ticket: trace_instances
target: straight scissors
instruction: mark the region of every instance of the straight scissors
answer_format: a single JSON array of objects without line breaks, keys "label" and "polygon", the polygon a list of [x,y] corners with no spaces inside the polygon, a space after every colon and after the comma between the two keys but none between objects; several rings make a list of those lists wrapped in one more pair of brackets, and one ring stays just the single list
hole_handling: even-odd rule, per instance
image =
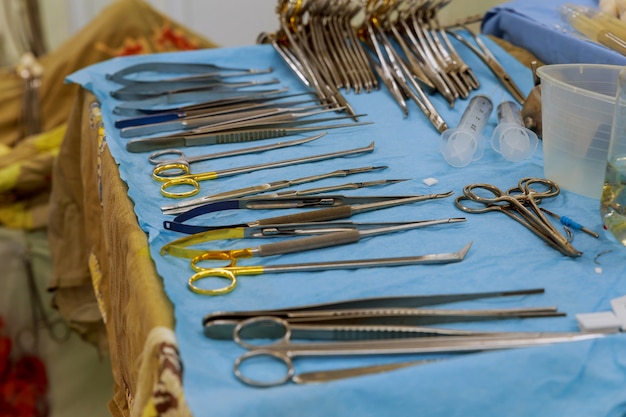
[{"label": "straight scissors", "polygon": [[[473,352],[537,346],[579,341],[591,340],[606,336],[600,333],[552,332],[502,332],[491,334],[459,335],[451,335],[393,339],[298,343],[291,343],[292,325],[288,322],[279,318],[263,317],[240,322],[235,329],[234,338],[237,343],[251,350],[236,358],[233,369],[237,378],[245,384],[258,387],[270,387],[284,384],[294,379],[295,375],[294,358],[301,357],[342,356],[441,353],[450,353]],[[241,334],[248,325],[255,324],[260,320],[273,321],[284,328],[284,335],[278,342],[268,345],[252,346],[242,340]],[[271,358],[283,363],[287,372],[280,379],[268,380],[243,374],[242,365],[254,358]]]},{"label": "straight scissors", "polygon": [[[161,187],[161,192],[164,196],[172,198],[181,198],[196,195],[200,190],[200,181],[213,180],[224,177],[242,174],[263,169],[274,168],[318,161],[347,156],[373,152],[374,148],[374,141],[368,145],[368,146],[330,153],[316,155],[312,156],[259,164],[208,172],[193,174],[189,172],[185,164],[175,164],[162,166],[153,173],[153,178],[158,181],[163,183]],[[176,177],[168,177],[160,175],[161,171],[178,168],[187,174]],[[187,185],[192,187],[192,189],[184,192],[171,192],[167,189],[179,185]]]},{"label": "straight scissors", "polygon": [[[494,211],[502,212],[527,228],[551,246],[570,257],[577,257],[582,255],[552,224],[545,216],[538,206],[542,199],[555,197],[560,193],[560,189],[556,183],[547,179],[527,177],[520,180],[517,187],[511,188],[505,192],[492,184],[471,184],[464,187],[463,195],[457,197],[455,201],[456,207],[465,212],[478,214]],[[467,201],[477,204],[478,206],[466,206]]]}]

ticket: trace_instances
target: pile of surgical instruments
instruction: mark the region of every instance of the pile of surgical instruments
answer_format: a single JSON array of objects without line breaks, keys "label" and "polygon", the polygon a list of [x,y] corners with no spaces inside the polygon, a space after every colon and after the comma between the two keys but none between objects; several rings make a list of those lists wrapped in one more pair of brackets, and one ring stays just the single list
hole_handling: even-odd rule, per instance
[{"label": "pile of surgical instruments", "polygon": [[[296,375],[293,359],[302,357],[376,355],[462,353],[526,347],[599,338],[603,334],[567,332],[519,332],[479,331],[432,326],[451,323],[564,316],[556,307],[538,307],[483,309],[459,309],[433,308],[434,305],[501,297],[517,297],[543,293],[543,289],[414,296],[396,296],[358,299],[272,310],[217,312],[206,315],[202,322],[206,336],[213,339],[232,340],[249,350],[235,360],[234,373],[244,383],[259,387],[280,385],[291,381],[295,383],[319,382],[390,370],[429,362],[424,360],[333,371]],[[267,374],[262,376],[246,374],[245,363],[259,357],[268,357],[282,362],[286,367],[286,373],[276,380],[268,380]],[[294,342],[302,339],[310,342]]]},{"label": "pile of surgical instruments", "polygon": [[[114,113],[124,116],[115,123],[122,138],[130,138],[125,147],[131,152],[142,152],[178,146],[194,146],[243,142],[282,137],[295,134],[363,125],[368,123],[358,122],[359,114],[339,114],[328,117],[320,117],[326,113],[345,110],[318,103],[316,97],[310,93],[287,93],[287,88],[265,89],[258,86],[279,83],[277,79],[256,79],[241,81],[250,76],[271,73],[273,69],[229,68],[208,64],[186,63],[149,62],[130,66],[108,76],[110,80],[123,85],[110,94],[123,102],[114,108]],[[355,121],[348,123],[325,123],[349,118]],[[239,81],[228,81],[233,77]]]},{"label": "pile of surgical instruments", "polygon": [[408,114],[407,100],[413,101],[440,133],[449,128],[427,96],[438,91],[452,107],[458,98],[468,98],[471,91],[479,88],[479,82],[473,71],[460,56],[449,37],[454,37],[479,57],[489,68],[515,99],[523,103],[525,96],[482,41],[462,21],[458,25],[468,33],[473,42],[441,25],[438,19],[438,11],[449,4],[451,0],[426,1],[406,0],[334,0],[280,0],[277,9],[281,28],[275,33],[261,35],[258,42],[271,43],[283,59],[303,83],[316,93],[322,103],[352,110],[340,91],[368,92],[378,87],[378,77],[383,82],[404,113]]}]

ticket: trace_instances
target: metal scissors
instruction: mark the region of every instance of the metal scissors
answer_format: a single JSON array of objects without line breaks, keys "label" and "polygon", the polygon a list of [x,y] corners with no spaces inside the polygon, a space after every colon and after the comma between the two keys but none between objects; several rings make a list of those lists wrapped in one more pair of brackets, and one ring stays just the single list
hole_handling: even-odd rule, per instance
[{"label": "metal scissors", "polygon": [[[200,181],[211,180],[256,171],[263,169],[274,168],[331,159],[334,158],[373,152],[374,148],[374,142],[371,142],[368,146],[341,151],[299,158],[233,168],[206,172],[195,174],[188,172],[184,164],[175,164],[162,166],[153,173],[153,178],[158,181],[163,183],[161,187],[161,192],[164,196],[172,198],[181,198],[196,195],[200,190]],[[188,173],[177,177],[164,177],[159,174],[164,170],[170,169],[179,169]],[[181,185],[187,185],[192,187],[192,189],[184,192],[169,192],[168,188]]]},{"label": "metal scissors", "polygon": [[[326,135],[325,132],[310,137],[265,145],[236,149],[236,150],[206,154],[192,157],[187,157],[182,150],[174,149],[169,149],[153,152],[149,157],[149,162],[155,166],[155,170],[160,176],[173,177],[184,175],[190,173],[190,166],[192,163],[227,157],[261,152],[288,147],[311,142]],[[164,156],[172,156],[176,157],[169,159],[163,159]],[[184,165],[185,169],[177,168]]]},{"label": "metal scissors", "polygon": [[[228,225],[215,225],[206,228],[210,230],[241,227],[250,227],[291,223],[319,222],[343,219],[349,218],[356,214],[432,199],[449,197],[453,193],[446,193],[410,196],[406,197],[390,196],[359,197],[331,196],[320,200],[317,196],[312,200],[304,199],[305,203],[315,206],[321,206],[328,207],[319,210],[261,219],[252,222]],[[289,197],[283,198],[278,198],[265,201],[271,207],[273,202],[276,207],[280,207],[282,202],[295,208],[302,205],[302,199]],[[180,224],[191,217],[201,214],[204,207],[199,207],[196,212],[185,213],[179,217],[176,227],[181,229]],[[227,208],[238,208],[240,203],[236,202]],[[262,206],[269,207],[260,200]],[[167,228],[174,224],[163,225]],[[360,204],[348,204],[355,201]],[[193,227],[188,230],[193,232]]]},{"label": "metal scissors", "polygon": [[[258,387],[270,387],[284,384],[296,378],[293,359],[299,357],[414,354],[451,353],[474,352],[547,345],[559,343],[582,341],[605,337],[603,333],[547,332],[500,332],[492,334],[452,335],[376,340],[357,340],[324,342],[292,343],[291,338],[293,331],[293,325],[279,318],[271,317],[263,317],[240,322],[235,329],[234,338],[237,343],[251,350],[236,358],[233,369],[237,378],[245,384]],[[277,325],[284,327],[284,335],[278,342],[267,345],[253,346],[243,341],[240,335],[248,326],[257,324],[259,320],[272,321]],[[286,373],[283,377],[275,380],[269,380],[256,376],[247,375],[241,370],[245,362],[261,357],[272,358],[285,364]]]},{"label": "metal scissors", "polygon": [[[523,225],[551,246],[568,256],[575,257],[582,255],[547,219],[538,206],[542,199],[555,197],[560,193],[560,189],[556,183],[547,179],[527,177],[520,180],[517,187],[511,188],[505,192],[494,185],[488,184],[471,184],[464,187],[463,195],[457,197],[454,204],[464,212],[477,214],[498,211],[503,213]],[[474,203],[470,207],[467,202]]]},{"label": "metal scissors", "polygon": [[[220,227],[178,239],[166,245],[161,248],[161,255],[169,254],[173,256],[193,259],[192,266],[197,270],[203,270],[195,265],[205,260],[223,260],[226,254],[231,256],[231,264],[234,265],[238,257],[245,258],[255,256],[267,256],[297,252],[358,242],[361,238],[383,234],[441,224],[464,222],[466,218],[448,218],[443,219],[407,222],[389,222],[367,223],[343,222],[323,222],[283,223],[256,225],[252,226],[246,225],[226,228]],[[311,238],[294,240],[258,246],[254,248],[227,250],[220,250],[186,249],[195,244],[218,240],[263,238],[293,236],[302,236],[304,235],[319,235]],[[320,235],[330,235],[327,239]]]},{"label": "metal scissors", "polygon": [[[294,264],[241,266],[233,265],[233,256],[228,253],[224,253],[221,260],[231,262],[231,266],[205,269],[193,275],[188,282],[189,289],[198,294],[215,296],[231,292],[237,285],[237,275],[258,275],[266,273],[309,272],[326,271],[328,270],[402,266],[426,264],[441,264],[462,261],[471,247],[471,241],[457,252],[447,253],[431,254],[416,256],[335,261],[331,262],[319,262]],[[198,281],[210,279],[218,278],[228,281],[228,285],[221,288],[213,289],[202,288],[196,285]]]},{"label": "metal scissors", "polygon": [[[283,180],[260,184],[201,197],[175,204],[161,207],[163,214],[179,214],[198,209],[193,216],[199,215],[201,210],[200,207],[216,207],[206,205],[218,202],[222,202],[265,192],[278,190],[297,185],[335,177],[344,177],[355,174],[375,171],[388,168],[385,166],[367,166],[365,167],[346,169],[342,169],[295,179]],[[332,187],[323,187],[321,191],[333,191]]]}]

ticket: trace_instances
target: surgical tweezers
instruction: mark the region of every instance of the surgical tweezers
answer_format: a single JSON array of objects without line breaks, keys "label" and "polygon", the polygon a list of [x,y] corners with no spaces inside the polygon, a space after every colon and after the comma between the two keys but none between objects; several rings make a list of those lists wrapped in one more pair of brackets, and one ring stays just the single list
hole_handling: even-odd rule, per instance
[{"label": "surgical tweezers", "polygon": [[371,122],[359,122],[329,125],[309,126],[300,126],[306,124],[312,124],[330,120],[337,120],[345,117],[335,117],[335,118],[304,120],[297,121],[286,124],[282,122],[271,124],[258,125],[250,129],[236,129],[213,132],[188,133],[133,139],[126,143],[126,150],[130,152],[140,152],[151,151],[171,147],[181,147],[200,146],[231,143],[235,143],[277,138],[314,131],[342,128],[371,124]]},{"label": "surgical tweezers", "polygon": [[471,30],[466,26],[461,26],[471,35],[478,47],[472,44],[457,32],[450,30],[446,30],[447,33],[454,37],[473,52],[484,62],[505,88],[513,97],[516,100],[522,105],[523,105],[527,97],[521,91],[510,75],[498,61],[493,54],[480,38]]}]

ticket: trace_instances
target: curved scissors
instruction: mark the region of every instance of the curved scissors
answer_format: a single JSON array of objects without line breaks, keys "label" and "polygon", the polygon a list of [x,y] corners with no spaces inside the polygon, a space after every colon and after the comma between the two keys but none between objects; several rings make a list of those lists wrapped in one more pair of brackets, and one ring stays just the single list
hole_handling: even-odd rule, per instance
[{"label": "curved scissors", "polygon": [[[231,292],[237,285],[237,275],[259,275],[267,273],[325,271],[330,270],[401,266],[424,264],[441,264],[462,261],[471,247],[471,241],[457,252],[404,257],[370,259],[360,260],[348,260],[328,262],[319,262],[295,264],[240,266],[236,266],[236,259],[246,256],[252,256],[248,250],[244,249],[239,253],[223,251],[216,251],[203,259],[221,260],[231,262],[228,266],[201,270],[192,276],[187,283],[192,292],[203,295],[221,295]],[[202,280],[220,278],[229,282],[226,286],[215,289],[207,289],[198,287],[196,283]]]},{"label": "curved scissors", "polygon": [[[547,243],[568,256],[577,257],[583,254],[575,249],[571,244],[552,224],[545,216],[538,206],[542,199],[555,197],[560,193],[560,189],[556,183],[547,179],[527,177],[520,180],[517,186],[510,189],[505,192],[495,185],[482,183],[471,184],[464,187],[463,194],[455,199],[455,206],[466,213],[479,214],[494,211],[502,212],[527,228]],[[467,202],[475,203],[467,206]]]}]

